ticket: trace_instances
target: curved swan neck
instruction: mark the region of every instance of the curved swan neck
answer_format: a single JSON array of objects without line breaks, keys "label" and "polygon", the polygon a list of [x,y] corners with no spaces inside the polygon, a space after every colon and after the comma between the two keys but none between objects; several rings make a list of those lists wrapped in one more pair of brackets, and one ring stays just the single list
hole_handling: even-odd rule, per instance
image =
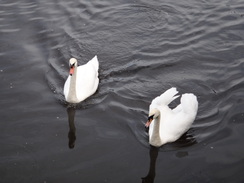
[{"label": "curved swan neck", "polygon": [[76,86],[77,70],[77,66],[75,66],[73,75],[71,76],[70,77],[70,82],[69,91],[68,95],[67,100],[68,101],[72,103],[73,102],[74,104],[76,100],[77,101],[78,100],[76,94]]},{"label": "curved swan neck", "polygon": [[160,132],[159,134],[160,130],[160,124],[161,114],[159,114],[157,118],[154,119],[153,129],[152,134],[150,140],[150,144],[151,144],[157,147],[161,145]]}]

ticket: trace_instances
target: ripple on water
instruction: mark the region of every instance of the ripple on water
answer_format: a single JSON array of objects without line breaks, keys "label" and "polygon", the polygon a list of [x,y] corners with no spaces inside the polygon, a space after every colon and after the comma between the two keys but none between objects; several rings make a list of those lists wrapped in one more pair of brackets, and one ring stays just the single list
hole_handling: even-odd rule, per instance
[{"label": "ripple on water", "polygon": [[[84,103],[95,105],[108,100],[112,94],[117,103],[112,102],[107,104],[126,112],[127,123],[132,132],[143,145],[148,146],[148,137],[144,130],[144,124],[147,114],[148,107],[152,99],[166,90],[170,87],[175,86],[179,89],[181,93],[192,92],[197,95],[199,102],[199,109],[197,117],[190,131],[178,142],[167,145],[163,150],[173,150],[184,146],[188,147],[194,144],[204,144],[226,127],[226,115],[233,106],[232,101],[240,95],[243,81],[243,52],[236,54],[235,50],[241,50],[243,47],[240,40],[243,36],[241,23],[243,20],[241,16],[230,14],[231,9],[240,7],[230,7],[226,5],[216,6],[204,4],[203,10],[199,11],[199,5],[203,2],[195,2],[194,8],[181,4],[177,7],[166,3],[156,6],[150,3],[140,4],[125,4],[121,5],[113,4],[109,6],[105,4],[95,4],[91,2],[86,4],[77,4],[77,9],[71,8],[72,4],[61,5],[65,10],[65,16],[60,14],[62,21],[56,23],[59,32],[51,34],[52,39],[49,59],[50,69],[47,74],[47,81],[55,92],[55,96],[64,104],[64,98],[62,92],[64,82],[67,76],[68,60],[71,56],[77,57],[81,64],[97,53],[100,63],[100,82],[98,92]],[[55,16],[49,18],[55,22]],[[125,119],[118,112],[120,118]],[[230,38],[233,42],[227,42]],[[55,15],[59,14],[58,9]],[[234,57],[231,52],[235,53]]]}]

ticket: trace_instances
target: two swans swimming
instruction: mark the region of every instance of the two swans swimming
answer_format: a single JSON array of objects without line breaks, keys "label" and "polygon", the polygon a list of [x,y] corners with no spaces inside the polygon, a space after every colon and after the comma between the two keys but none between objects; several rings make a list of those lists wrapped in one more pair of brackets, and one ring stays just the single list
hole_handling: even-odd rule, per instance
[{"label": "two swans swimming", "polygon": [[[173,100],[179,97],[175,95],[179,92],[173,87],[154,99],[149,107],[149,115],[148,120],[145,126],[149,129],[149,142],[152,146],[159,147],[167,143],[173,142],[180,138],[185,132],[189,130],[196,116],[198,108],[198,103],[197,99],[195,95],[191,93],[183,94],[181,98],[181,102],[175,109],[170,109],[168,106]],[[72,103],[79,103],[95,93],[98,87],[99,81],[98,75],[99,63],[96,55],[95,57],[85,64],[79,67],[76,58],[71,58],[69,62],[70,68],[70,74],[67,79],[64,85],[64,95],[67,102]]]}]

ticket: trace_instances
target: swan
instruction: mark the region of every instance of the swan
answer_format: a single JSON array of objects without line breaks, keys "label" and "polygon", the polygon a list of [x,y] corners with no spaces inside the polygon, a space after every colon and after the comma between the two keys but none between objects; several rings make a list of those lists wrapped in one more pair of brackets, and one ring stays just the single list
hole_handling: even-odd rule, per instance
[{"label": "swan", "polygon": [[84,100],[90,96],[94,94],[98,87],[99,81],[98,75],[99,63],[96,55],[90,61],[83,65],[79,66],[78,65],[77,59],[73,58],[69,59],[69,64],[70,68],[69,75],[64,85],[64,90],[63,90],[65,98],[66,101],[70,103],[78,103]]},{"label": "swan", "polygon": [[196,97],[194,94],[190,93],[183,94],[181,97],[181,102],[175,109],[170,109],[168,106],[173,100],[179,97],[179,95],[175,96],[178,92],[176,88],[172,87],[159,96],[153,99],[149,107],[149,114],[148,120],[145,125],[146,128],[149,128],[149,142],[152,146],[159,147],[167,143],[173,142],[180,138],[186,131],[188,131],[196,117],[197,112],[198,108],[198,102]]}]

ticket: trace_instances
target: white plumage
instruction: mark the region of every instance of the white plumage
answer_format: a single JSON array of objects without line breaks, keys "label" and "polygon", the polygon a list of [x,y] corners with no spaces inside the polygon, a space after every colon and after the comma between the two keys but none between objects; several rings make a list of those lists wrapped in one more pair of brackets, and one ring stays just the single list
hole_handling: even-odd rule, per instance
[{"label": "white plumage", "polygon": [[64,85],[64,95],[67,102],[72,103],[78,103],[84,100],[90,96],[94,94],[98,87],[99,81],[98,75],[99,63],[96,55],[95,57],[85,64],[80,66],[79,67],[77,61],[75,58],[71,58],[69,62],[70,66],[70,74],[67,79]]},{"label": "white plumage", "polygon": [[188,131],[192,124],[195,119],[197,113],[198,107],[198,103],[197,99],[195,95],[191,93],[183,94],[181,98],[181,102],[175,109],[170,109],[168,106],[171,102],[179,96],[175,96],[178,92],[175,87],[169,89],[159,96],[154,99],[149,107],[149,121],[146,123],[149,127],[149,143],[154,146],[158,147],[170,142],[173,142],[180,138],[186,131]]}]

